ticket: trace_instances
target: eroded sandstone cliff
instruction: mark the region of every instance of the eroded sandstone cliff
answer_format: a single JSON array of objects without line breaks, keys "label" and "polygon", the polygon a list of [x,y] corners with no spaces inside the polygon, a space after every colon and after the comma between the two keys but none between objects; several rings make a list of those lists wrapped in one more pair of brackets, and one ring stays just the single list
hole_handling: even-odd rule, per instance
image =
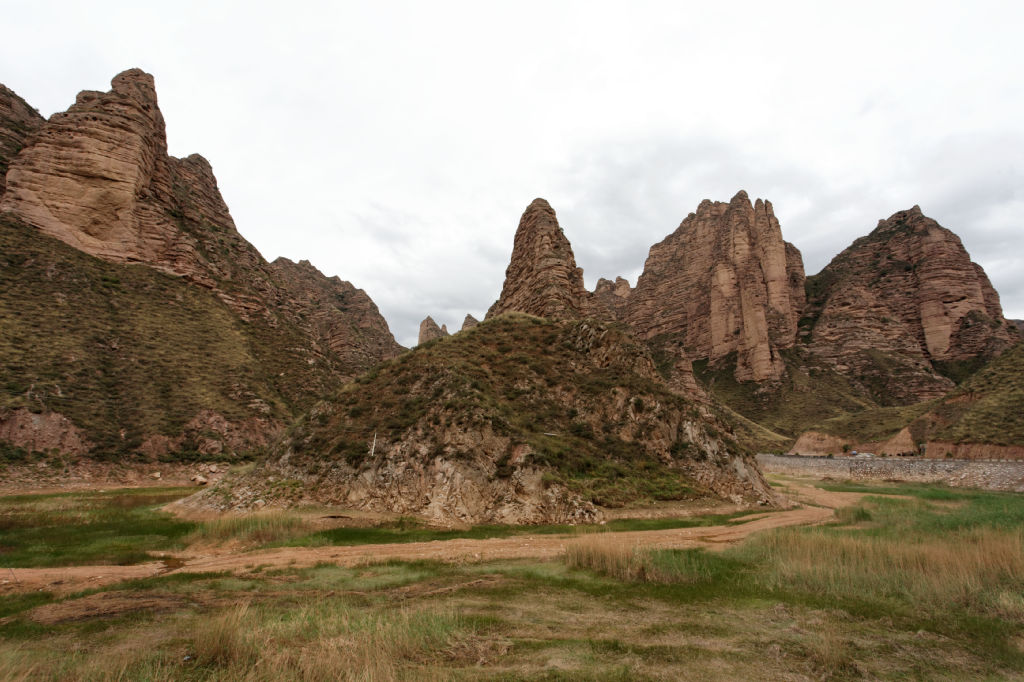
[{"label": "eroded sandstone cliff", "polygon": [[671,235],[652,247],[643,272],[628,299],[625,318],[644,338],[679,337],[695,359],[707,359],[714,363],[736,352],[735,377],[740,380],[762,381],[778,379],[786,366],[778,351],[793,346],[805,301],[803,290],[804,273],[799,251],[784,241],[770,202],[758,199],[753,205],[743,190],[728,203],[705,201]]},{"label": "eroded sandstone cliff", "polygon": [[283,260],[270,264],[238,233],[208,161],[196,154],[180,160],[167,154],[165,123],[158,105],[153,76],[133,68],[114,77],[110,92],[82,91],[72,107],[41,125],[10,165],[7,175],[8,190],[0,201],[0,210],[86,253],[114,263],[142,263],[209,288],[245,320],[259,315],[270,323],[302,326],[310,337],[304,353],[333,364],[342,375],[353,376],[374,363],[401,351],[376,307],[364,292],[336,278],[329,280],[307,263],[297,266]]},{"label": "eroded sandstone cliff", "polygon": [[595,286],[594,297],[598,300],[619,319],[623,318],[633,290],[628,281],[621,277],[616,277],[614,282],[604,278],[599,278]]},{"label": "eroded sandstone cliff", "polygon": [[440,328],[432,317],[429,316],[420,323],[417,346],[433,340],[443,338],[449,335],[445,326]]},{"label": "eroded sandstone cliff", "polygon": [[957,235],[925,216],[917,206],[880,221],[876,229],[839,254],[822,272],[809,280],[809,320],[814,320],[806,340],[810,353],[869,385],[884,404],[901,404],[939,397],[954,387],[951,378],[960,380],[981,363],[999,354],[1018,339],[1015,328],[1003,317],[998,296],[981,267],[972,262]]},{"label": "eroded sandstone cliff", "polygon": [[531,203],[523,214],[515,235],[513,251],[500,297],[487,312],[487,318],[507,312],[520,312],[556,320],[565,320],[596,316],[609,317],[607,312],[584,287],[582,269],[577,267],[571,246],[557,220],[555,212],[546,200],[538,198]]},{"label": "eroded sandstone cliff", "polygon": [[181,159],[168,156],[165,131],[152,76],[134,68],[115,77],[110,92],[81,92],[70,109],[45,121],[8,89],[0,89],[0,155],[7,185],[0,199],[0,312],[5,332],[0,349],[5,384],[0,396],[0,427],[6,434],[27,434],[18,446],[30,450],[46,440],[23,425],[21,408],[60,416],[36,422],[50,430],[66,422],[80,429],[98,455],[149,454],[164,456],[168,448],[208,457],[218,447],[192,437],[201,430],[218,435],[224,451],[252,450],[274,436],[279,425],[349,379],[401,351],[372,300],[363,291],[335,277],[327,278],[307,262],[267,261],[237,231],[208,162],[198,154]]}]

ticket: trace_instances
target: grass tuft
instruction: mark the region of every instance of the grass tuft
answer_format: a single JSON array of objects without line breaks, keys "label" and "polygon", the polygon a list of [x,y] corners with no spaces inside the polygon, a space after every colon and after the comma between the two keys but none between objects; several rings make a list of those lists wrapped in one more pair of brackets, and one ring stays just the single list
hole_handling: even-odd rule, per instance
[{"label": "grass tuft", "polygon": [[281,511],[271,511],[262,513],[236,517],[227,517],[203,523],[185,538],[187,543],[203,542],[222,543],[234,540],[247,544],[261,545],[284,542],[308,534],[311,530],[310,524],[299,515]]}]

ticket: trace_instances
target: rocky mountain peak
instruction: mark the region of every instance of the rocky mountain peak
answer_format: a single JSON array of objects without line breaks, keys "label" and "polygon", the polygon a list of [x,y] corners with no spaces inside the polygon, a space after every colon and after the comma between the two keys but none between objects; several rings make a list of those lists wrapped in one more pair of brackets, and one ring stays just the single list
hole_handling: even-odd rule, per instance
[{"label": "rocky mountain peak", "polygon": [[462,325],[461,330],[465,330],[473,328],[479,325],[479,321],[470,314],[467,314]]},{"label": "rocky mountain peak", "polygon": [[605,278],[599,278],[596,284],[593,297],[614,314],[616,318],[622,318],[633,290],[628,281],[621,277],[616,277],[614,282]]},{"label": "rocky mountain peak", "polygon": [[418,346],[430,341],[450,336],[445,326],[440,326],[429,316],[420,323],[418,342]]},{"label": "rocky mountain peak", "polygon": [[[0,210],[11,212],[21,220],[87,253],[115,262],[143,262],[180,275],[189,272],[195,245],[182,238],[174,216],[185,212],[183,189],[191,175],[202,176],[209,170],[193,162],[179,173],[178,161],[167,156],[164,120],[159,108],[152,76],[134,68],[114,77],[110,92],[83,91],[66,112],[54,114],[25,149],[12,161],[7,174],[8,189],[0,205]],[[212,207],[195,206],[200,212],[219,217],[227,210],[215,188],[203,188],[202,194],[216,197]]]},{"label": "rocky mountain peak", "polygon": [[[745,190],[741,189],[732,197],[729,203],[732,206],[737,206],[741,207],[748,206],[750,203],[749,196]],[[756,200],[759,202],[762,200],[758,199]]]},{"label": "rocky mountain peak", "polygon": [[[935,370],[956,370],[950,365],[994,356],[1018,339],[1011,325],[1004,319],[998,296],[982,268],[972,261],[958,236],[921,212],[919,205],[881,220],[875,230],[843,251],[814,279],[812,311],[817,317],[812,334],[812,351],[845,367],[860,369],[868,352],[888,352],[893,358],[902,358],[907,372],[884,372],[910,394],[905,399],[925,399],[939,396],[953,385]],[[862,293],[851,300],[853,291]]]},{"label": "rocky mountain peak", "polygon": [[156,90],[154,76],[138,68],[132,68],[115,75],[111,82],[113,91],[123,94],[136,95],[143,99],[156,101]]},{"label": "rocky mountain peak", "polygon": [[741,190],[727,203],[703,200],[672,234],[653,247],[627,307],[626,318],[644,338],[666,335],[681,338],[694,357],[715,362],[736,354],[736,379],[761,381],[779,378],[785,365],[778,351],[795,344],[797,327],[805,302],[803,289],[804,273],[800,252],[782,239],[781,230],[770,203],[759,199],[752,205],[746,192]]},{"label": "rocky mountain peak", "polygon": [[[319,386],[332,386],[401,351],[372,300],[348,282],[326,277],[306,261],[296,264],[281,258],[271,265],[238,233],[208,160],[197,153],[180,159],[167,155],[165,123],[159,108],[153,77],[137,68],[115,75],[108,92],[82,91],[68,110],[45,119],[6,88],[0,89],[0,155],[7,187],[0,197],[3,235],[29,253],[36,253],[23,230],[38,233],[40,251],[54,251],[45,245],[49,236],[105,262],[92,270],[132,263],[182,278],[176,286],[198,284],[197,291],[208,292],[233,312],[220,320],[217,333],[231,340],[237,331],[223,320],[234,319],[251,329],[272,330],[254,342],[282,348],[289,357],[275,360],[302,369],[293,382],[280,382],[288,401],[298,404]],[[117,267],[103,270],[108,277]]]},{"label": "rocky mountain peak", "polygon": [[515,235],[511,261],[506,271],[506,277],[500,297],[486,314],[488,318],[506,312],[517,311],[551,319],[575,319],[593,314],[595,307],[591,294],[584,289],[582,268],[577,267],[571,246],[558,223],[555,212],[546,200],[537,198],[524,211]]}]

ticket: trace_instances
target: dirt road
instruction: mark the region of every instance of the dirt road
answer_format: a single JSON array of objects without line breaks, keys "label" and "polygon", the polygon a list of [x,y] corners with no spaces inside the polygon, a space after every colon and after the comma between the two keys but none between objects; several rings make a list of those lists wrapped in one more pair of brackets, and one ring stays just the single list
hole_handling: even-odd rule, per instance
[{"label": "dirt road", "polygon": [[[280,548],[238,553],[209,553],[184,557],[184,562],[153,562],[128,566],[80,566],[72,567],[5,569],[0,577],[0,593],[43,590],[64,593],[97,587],[126,580],[171,573],[220,572],[243,572],[260,566],[265,568],[304,567],[326,562],[346,566],[395,559],[399,560],[480,561],[517,558],[551,559],[563,553],[567,545],[590,534],[563,534],[559,535],[526,535],[514,537],[486,539],[457,539],[440,541],[351,546]],[[793,499],[805,503],[790,510],[752,514],[725,525],[664,530],[608,532],[620,543],[662,549],[719,548],[739,541],[756,532],[779,527],[818,524],[831,519],[835,508],[855,503],[862,496],[857,493],[830,493],[806,484],[793,484],[787,492]]]}]

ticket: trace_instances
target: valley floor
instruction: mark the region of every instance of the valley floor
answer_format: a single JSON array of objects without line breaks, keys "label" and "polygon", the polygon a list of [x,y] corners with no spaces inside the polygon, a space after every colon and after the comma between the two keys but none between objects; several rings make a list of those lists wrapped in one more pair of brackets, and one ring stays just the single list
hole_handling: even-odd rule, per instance
[{"label": "valley floor", "polygon": [[[620,521],[589,529],[488,527],[461,531],[431,531],[403,518],[378,528],[318,528],[297,517],[187,522],[160,511],[163,504],[189,492],[184,488],[0,497],[0,659],[0,677],[7,679],[398,679],[597,680],[678,679],[1022,678],[1024,668],[1024,496],[921,486],[860,486],[778,477],[772,483],[799,504],[789,510],[742,516]],[[125,565],[99,565],[112,556]]]}]

